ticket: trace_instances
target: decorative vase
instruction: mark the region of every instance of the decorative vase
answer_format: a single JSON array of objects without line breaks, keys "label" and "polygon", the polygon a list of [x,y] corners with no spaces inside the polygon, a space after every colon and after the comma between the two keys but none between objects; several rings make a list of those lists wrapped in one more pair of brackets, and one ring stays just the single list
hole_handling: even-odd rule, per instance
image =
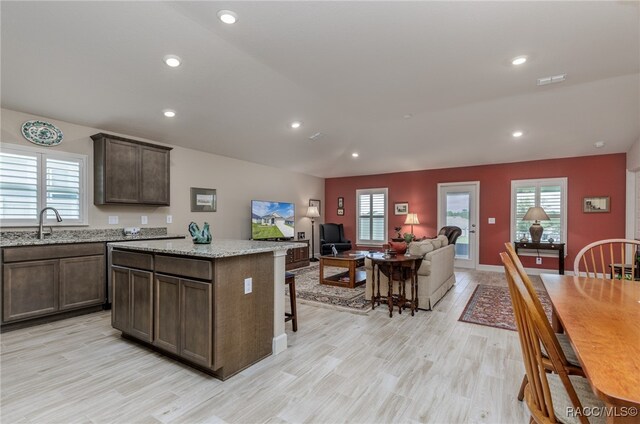
[{"label": "decorative vase", "polygon": [[199,226],[195,222],[191,222],[188,227],[190,233],[194,244],[210,244],[212,239],[211,233],[210,232],[209,225],[206,221],[202,230],[200,230]]},{"label": "decorative vase", "polygon": [[413,240],[414,236],[413,234],[409,233],[404,233],[403,237],[406,243],[409,244]]}]

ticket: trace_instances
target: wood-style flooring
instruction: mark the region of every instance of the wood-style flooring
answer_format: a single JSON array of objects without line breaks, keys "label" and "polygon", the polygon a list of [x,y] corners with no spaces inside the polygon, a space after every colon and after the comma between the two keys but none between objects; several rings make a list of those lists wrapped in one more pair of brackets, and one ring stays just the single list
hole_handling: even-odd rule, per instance
[{"label": "wood-style flooring", "polygon": [[413,317],[406,313],[389,318],[384,308],[377,308],[366,316],[299,304],[299,332],[293,333],[288,322],[289,349],[282,354],[270,357],[226,381],[222,382],[121,338],[118,332],[110,327],[110,312],[102,312],[3,334],[1,338],[0,387],[0,418],[2,423],[236,423],[393,423],[414,422],[437,423],[525,423],[530,419],[526,406],[515,398],[524,372],[517,333],[457,321],[477,284],[506,284],[502,273],[457,272],[458,283],[431,312],[420,311]]}]

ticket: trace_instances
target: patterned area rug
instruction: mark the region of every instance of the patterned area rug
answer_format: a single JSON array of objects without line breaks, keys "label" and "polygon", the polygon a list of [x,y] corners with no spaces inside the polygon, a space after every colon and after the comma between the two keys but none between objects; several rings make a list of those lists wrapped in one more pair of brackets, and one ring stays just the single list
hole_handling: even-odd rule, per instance
[{"label": "patterned area rug", "polygon": [[[353,289],[323,285],[319,284],[319,264],[315,263],[307,267],[290,271],[295,274],[296,292],[297,300],[303,303],[309,303],[317,306],[328,307],[335,309],[340,309],[361,314],[365,314],[372,309],[370,302],[365,300],[364,296],[365,290],[365,285],[361,285]],[[347,268],[325,267],[324,274],[328,276],[340,273],[346,271]],[[287,289],[286,294],[289,294]]]},{"label": "patterned area rug", "polygon": [[[460,321],[515,331],[516,325],[508,287],[479,284],[472,295],[463,312],[459,320]],[[539,296],[544,309],[548,318],[551,319],[551,302],[545,290],[536,290]]]}]

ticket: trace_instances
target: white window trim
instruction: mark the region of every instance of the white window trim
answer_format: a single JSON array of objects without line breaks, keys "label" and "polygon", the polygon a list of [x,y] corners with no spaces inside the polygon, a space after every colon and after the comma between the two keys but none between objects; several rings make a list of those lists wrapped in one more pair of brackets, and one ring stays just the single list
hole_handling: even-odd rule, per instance
[{"label": "white window trim", "polygon": [[[88,155],[50,150],[42,148],[5,143],[0,143],[0,151],[10,153],[20,154],[21,153],[42,154],[44,158],[61,159],[59,160],[72,159],[80,160],[80,196],[81,218],[73,221],[65,220],[59,223],[54,219],[47,219],[46,214],[42,222],[47,226],[63,227],[68,226],[87,226],[89,221],[88,194]],[[6,228],[31,227],[38,225],[38,218],[31,220],[4,220],[0,219],[0,227]],[[46,165],[44,160],[39,160],[39,197],[38,201],[41,201],[41,191],[45,185],[45,174],[44,169]],[[46,205],[40,204],[40,210]]]},{"label": "white window trim", "polygon": [[[360,246],[368,246],[377,247],[381,246],[387,242],[388,238],[388,218],[389,214],[388,205],[388,188],[375,188],[371,189],[357,189],[356,192],[356,244]],[[385,197],[384,204],[384,208],[385,212],[384,217],[384,240],[380,242],[376,242],[368,240],[359,240],[359,203],[360,195],[367,194],[379,193],[384,192]]]},{"label": "white window trim", "polygon": [[[511,187],[510,236],[512,241],[518,241],[515,229],[516,225],[515,213],[516,211],[516,200],[515,191],[517,187],[537,185],[561,185],[561,201],[563,206],[561,212],[561,222],[563,242],[565,243],[565,258],[568,253],[568,242],[567,235],[568,231],[567,227],[568,191],[567,177],[559,177],[557,178],[536,179],[518,180],[511,180]],[[539,252],[534,249],[523,249],[518,253],[525,256],[553,257],[557,258],[557,252]]]}]

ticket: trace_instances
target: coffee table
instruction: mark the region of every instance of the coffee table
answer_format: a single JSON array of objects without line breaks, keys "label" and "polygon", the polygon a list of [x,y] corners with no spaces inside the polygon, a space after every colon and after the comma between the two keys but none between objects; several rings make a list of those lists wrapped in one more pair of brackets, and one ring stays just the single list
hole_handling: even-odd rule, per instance
[{"label": "coffee table", "polygon": [[[332,255],[325,255],[320,257],[319,272],[319,276],[320,284],[349,288],[353,288],[366,282],[366,272],[363,270],[358,270],[358,268],[364,266],[364,262],[365,256],[370,252],[366,251],[347,251]],[[348,271],[324,278],[324,266],[329,266],[347,268]]]}]

